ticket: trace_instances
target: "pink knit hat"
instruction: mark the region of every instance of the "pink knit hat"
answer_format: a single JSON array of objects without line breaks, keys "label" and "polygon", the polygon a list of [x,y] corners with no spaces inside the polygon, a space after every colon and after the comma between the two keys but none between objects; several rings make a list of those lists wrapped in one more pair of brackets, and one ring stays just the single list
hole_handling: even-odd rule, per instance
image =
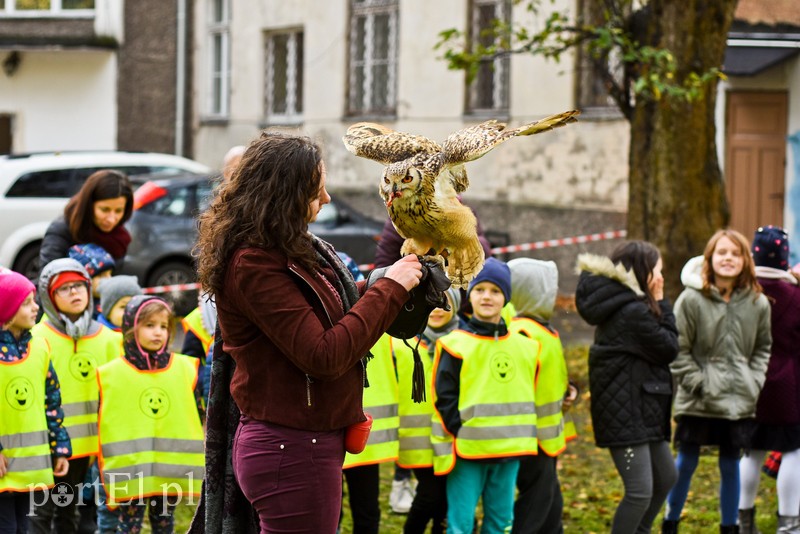
[{"label": "pink knit hat", "polygon": [[23,302],[35,289],[34,284],[24,276],[16,272],[3,269],[0,273],[0,327],[12,319],[19,309]]}]

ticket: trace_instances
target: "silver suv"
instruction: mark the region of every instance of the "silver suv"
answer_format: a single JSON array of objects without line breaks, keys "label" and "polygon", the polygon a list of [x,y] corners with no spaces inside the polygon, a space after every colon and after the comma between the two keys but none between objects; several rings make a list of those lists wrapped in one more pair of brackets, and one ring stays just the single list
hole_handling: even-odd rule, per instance
[{"label": "silver suv", "polygon": [[169,154],[110,151],[69,151],[10,155],[0,156],[0,266],[5,266],[33,278],[37,276],[39,269],[38,260],[40,243],[49,224],[61,213],[68,199],[78,191],[88,176],[99,169],[115,169],[130,175],[158,172],[175,173],[211,173],[208,167],[195,161]]}]

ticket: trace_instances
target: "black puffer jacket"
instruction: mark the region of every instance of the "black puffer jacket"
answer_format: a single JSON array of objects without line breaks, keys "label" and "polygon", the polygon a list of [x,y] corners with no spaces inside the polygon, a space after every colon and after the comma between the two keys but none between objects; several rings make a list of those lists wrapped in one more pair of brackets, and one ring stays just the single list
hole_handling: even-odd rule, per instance
[{"label": "black puffer jacket", "polygon": [[624,446],[670,439],[670,416],[672,383],[669,365],[676,357],[679,349],[677,328],[671,307],[665,299],[660,302],[661,318],[655,317],[643,299],[643,294],[634,276],[620,265],[616,266],[608,258],[586,254],[579,256],[578,265],[581,273],[576,292],[576,306],[583,319],[596,327],[594,344],[590,347],[589,366],[591,401],[591,412],[596,444],[601,447]]}]

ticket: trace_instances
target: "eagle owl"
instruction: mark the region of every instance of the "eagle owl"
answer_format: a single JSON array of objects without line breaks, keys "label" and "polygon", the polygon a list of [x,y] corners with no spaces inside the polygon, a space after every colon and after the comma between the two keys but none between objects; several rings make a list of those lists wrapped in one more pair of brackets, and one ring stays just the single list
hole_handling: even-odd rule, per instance
[{"label": "eagle owl", "polygon": [[537,134],[574,122],[580,111],[574,110],[550,116],[541,120],[508,130],[506,124],[491,120],[458,131],[450,135],[441,146],[426,137],[394,131],[379,124],[363,122],[350,126],[342,139],[347,149],[355,155],[379,162],[386,166],[380,184],[380,192],[394,226],[405,240],[400,254],[440,255],[446,259],[446,272],[454,287],[465,287],[483,268],[484,253],[477,235],[477,221],[471,210],[460,202],[458,194],[466,190],[469,184],[464,164],[481,157],[499,144],[513,137]]}]

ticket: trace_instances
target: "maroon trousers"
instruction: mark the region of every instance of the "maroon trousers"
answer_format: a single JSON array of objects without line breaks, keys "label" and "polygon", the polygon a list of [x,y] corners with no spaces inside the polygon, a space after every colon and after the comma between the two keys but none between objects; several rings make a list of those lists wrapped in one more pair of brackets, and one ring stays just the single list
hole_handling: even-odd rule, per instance
[{"label": "maroon trousers", "polygon": [[264,422],[242,416],[234,440],[232,462],[237,481],[246,497],[259,515],[261,532],[269,534],[298,533],[332,534],[336,532],[341,507],[342,487],[342,466],[344,458],[344,430],[325,432],[305,431]]}]

